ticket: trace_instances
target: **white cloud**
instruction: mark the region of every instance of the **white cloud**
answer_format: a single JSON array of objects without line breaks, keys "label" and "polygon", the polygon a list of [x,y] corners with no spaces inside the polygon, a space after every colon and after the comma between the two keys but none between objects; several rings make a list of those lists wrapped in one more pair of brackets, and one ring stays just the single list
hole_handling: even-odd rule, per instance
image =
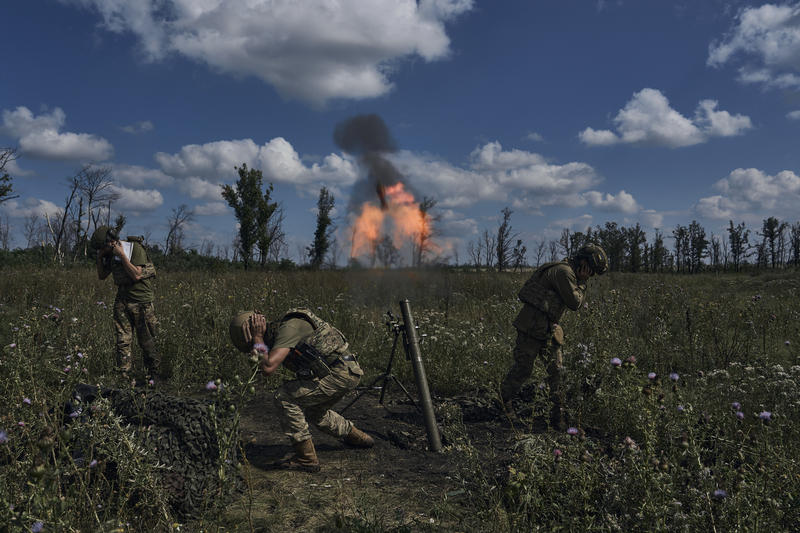
[{"label": "white cloud", "polygon": [[59,160],[103,161],[113,157],[113,147],[108,141],[101,137],[85,133],[59,132],[66,122],[66,115],[59,107],[50,112],[36,116],[26,107],[20,106],[12,111],[3,109],[3,122],[0,132],[18,139],[20,154],[32,158]]},{"label": "white cloud", "polygon": [[113,166],[113,176],[120,185],[139,188],[150,186],[157,186],[161,187],[173,185],[175,179],[159,170],[133,165],[118,164]]},{"label": "white cloud", "polygon": [[428,62],[448,57],[450,42],[445,30],[445,23],[472,8],[473,0],[304,0],[141,0],[134,2],[115,0],[61,0],[97,10],[102,17],[105,28],[116,33],[131,32],[139,38],[145,56],[150,60],[159,60],[171,53],[176,53],[205,64],[218,71],[239,76],[255,76],[270,84],[284,96],[321,104],[333,98],[363,98],[379,96],[389,91],[392,86],[389,76],[399,59],[419,56]]},{"label": "white cloud", "polygon": [[795,110],[788,113],[787,113],[786,117],[791,120],[800,120],[800,110]]},{"label": "white cloud", "polygon": [[597,191],[588,191],[582,195],[591,206],[604,211],[627,213],[629,214],[637,212],[641,209],[632,195],[622,190],[616,195],[605,193],[601,193]]},{"label": "white cloud", "polygon": [[158,190],[148,189],[133,189],[121,186],[115,185],[111,187],[113,192],[120,197],[114,205],[116,209],[138,212],[142,212],[155,210],[163,204],[163,198],[161,194]]},{"label": "white cloud", "polygon": [[644,225],[654,228],[662,228],[663,224],[664,214],[651,209],[644,209],[638,214]]},{"label": "white cloud", "polygon": [[145,121],[141,121],[128,125],[123,126],[119,129],[127,133],[134,134],[139,134],[154,130],[154,126],[152,122],[148,120]]},{"label": "white cloud", "polygon": [[697,213],[710,218],[721,219],[730,219],[748,215],[779,216],[795,216],[797,207],[800,203],[800,177],[792,171],[784,170],[772,176],[754,168],[744,169],[740,168],[733,171],[726,177],[717,182],[714,187],[720,194],[699,199],[693,210]]},{"label": "white cloud", "polygon": [[358,176],[357,164],[348,156],[330,154],[324,157],[321,163],[305,164],[291,144],[279,136],[260,146],[251,139],[212,142],[201,145],[186,145],[176,154],[157,153],[155,157],[164,173],[177,177],[182,190],[195,198],[219,199],[219,192],[211,187],[220,182],[232,182],[238,177],[234,168],[246,163],[249,167],[262,170],[265,182],[293,184],[302,192],[315,193],[321,185],[326,185],[337,195],[341,193],[340,187],[352,185]]},{"label": "white cloud", "polygon": [[51,202],[46,200],[29,197],[20,202],[17,200],[10,200],[0,204],[0,210],[4,211],[10,218],[23,218],[33,215],[43,217],[47,215],[53,216],[61,211],[60,207]]},{"label": "white cloud", "polygon": [[541,142],[545,139],[544,138],[540,133],[534,132],[529,132],[524,138],[527,140],[534,142]]},{"label": "white cloud", "polygon": [[228,205],[223,202],[209,202],[204,204],[198,205],[193,208],[194,214],[201,216],[207,216],[224,215],[230,212]]},{"label": "white cloud", "polygon": [[220,185],[197,177],[192,176],[187,178],[183,179],[178,182],[178,186],[181,191],[194,199],[205,199],[218,202],[221,198],[221,189]]},{"label": "white cloud", "polygon": [[714,42],[709,46],[708,66],[721,67],[726,64],[734,62],[739,63],[739,78],[741,82],[762,84],[768,87],[800,89],[800,78],[797,74],[800,70],[800,3],[782,5],[768,4],[758,7],[748,7],[738,14],[736,24],[723,39]]},{"label": "white cloud", "polygon": [[657,89],[646,88],[634,94],[631,100],[617,114],[613,121],[617,131],[605,130],[598,130],[588,127],[578,135],[581,141],[590,146],[606,146],[620,143],[629,144],[634,143],[660,145],[674,148],[693,145],[705,142],[711,137],[738,135],[752,127],[750,117],[717,110],[717,100],[703,100],[699,103],[692,121],[670,107],[668,99]]}]

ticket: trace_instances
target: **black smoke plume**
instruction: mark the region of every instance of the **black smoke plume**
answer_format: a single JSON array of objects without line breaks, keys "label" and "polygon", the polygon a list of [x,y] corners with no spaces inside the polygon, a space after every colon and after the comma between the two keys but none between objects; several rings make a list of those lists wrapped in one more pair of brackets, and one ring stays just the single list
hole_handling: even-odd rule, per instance
[{"label": "black smoke plume", "polygon": [[336,125],[333,136],[335,142],[343,151],[353,155],[359,156],[359,161],[366,173],[366,179],[360,180],[354,184],[349,207],[351,211],[358,209],[363,202],[374,200],[376,196],[380,199],[382,208],[386,209],[385,188],[400,182],[404,182],[404,177],[384,156],[397,150],[395,141],[383,120],[377,114],[366,114],[352,117]]}]

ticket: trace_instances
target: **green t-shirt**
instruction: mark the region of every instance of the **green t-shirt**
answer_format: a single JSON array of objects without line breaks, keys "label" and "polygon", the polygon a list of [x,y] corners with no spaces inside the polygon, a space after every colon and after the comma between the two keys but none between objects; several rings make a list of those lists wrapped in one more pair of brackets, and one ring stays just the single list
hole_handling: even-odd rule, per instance
[{"label": "green t-shirt", "polygon": [[[152,284],[153,278],[151,277],[135,282],[127,274],[121,261],[115,257],[109,259],[110,267],[115,279],[127,279],[128,283],[118,284],[118,297],[130,303],[148,303],[153,301],[154,295]],[[144,266],[149,264],[146,252],[143,246],[137,242],[131,240],[132,246],[130,262],[135,266]]]},{"label": "green t-shirt", "polygon": [[303,340],[313,333],[313,327],[307,320],[300,318],[290,318],[281,322],[278,327],[274,337],[274,344],[269,348],[293,348]]}]

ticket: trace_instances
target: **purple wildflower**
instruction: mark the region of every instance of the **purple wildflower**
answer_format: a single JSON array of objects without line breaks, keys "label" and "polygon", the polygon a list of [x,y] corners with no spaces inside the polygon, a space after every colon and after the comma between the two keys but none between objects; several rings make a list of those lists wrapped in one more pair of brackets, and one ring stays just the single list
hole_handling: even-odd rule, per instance
[{"label": "purple wildflower", "polygon": [[17,344],[16,343],[12,343],[7,346],[12,349],[16,348]]},{"label": "purple wildflower", "polygon": [[621,366],[622,362],[620,358],[616,357],[613,357],[610,362],[612,366],[618,367]]},{"label": "purple wildflower", "polygon": [[3,444],[7,442],[8,440],[7,432],[3,430],[0,430],[0,444]]},{"label": "purple wildflower", "polygon": [[76,410],[78,411],[74,411],[69,414],[69,417],[74,419],[80,416],[80,410]]},{"label": "purple wildflower", "polygon": [[678,405],[677,408],[678,412],[684,412],[685,409],[683,405]]},{"label": "purple wildflower", "polygon": [[23,397],[22,403],[23,403],[27,405],[31,405],[32,402],[31,401],[29,398],[25,397],[24,399]]},{"label": "purple wildflower", "polygon": [[561,457],[563,453],[560,449],[556,448],[553,452],[556,459],[560,458]]},{"label": "purple wildflower", "polygon": [[735,415],[740,420],[744,419],[745,416],[743,412],[741,411],[737,411]]},{"label": "purple wildflower", "polygon": [[572,435],[578,435],[579,432],[577,428],[573,427],[571,427],[566,430],[567,434]]},{"label": "purple wildflower", "polygon": [[727,497],[727,493],[725,490],[721,489],[718,489],[714,490],[713,495],[714,497],[719,499],[723,499]]},{"label": "purple wildflower", "polygon": [[651,372],[647,374],[648,379],[652,380],[656,379],[657,375],[655,372]]},{"label": "purple wildflower", "polygon": [[759,418],[765,421],[770,421],[771,419],[772,413],[769,411],[763,411],[758,414]]},{"label": "purple wildflower", "polygon": [[731,407],[735,410],[740,410],[741,406],[742,405],[738,402],[734,401],[733,403],[732,401]]},{"label": "purple wildflower", "polygon": [[214,381],[210,381],[206,384],[205,388],[210,391],[217,390],[217,385]]},{"label": "purple wildflower", "polygon": [[669,374],[669,378],[673,381],[676,381],[676,383],[679,379],[679,375],[675,372],[673,372]]},{"label": "purple wildflower", "polygon": [[94,459],[88,464],[89,468],[93,468],[97,466],[98,462],[96,459]]},{"label": "purple wildflower", "polygon": [[67,365],[69,366],[66,366],[63,370],[63,372],[68,373],[71,371],[71,366]]},{"label": "purple wildflower", "polygon": [[44,530],[44,525],[42,521],[37,521],[32,524],[31,528],[31,532],[34,533],[39,533]]},{"label": "purple wildflower", "polygon": [[81,352],[79,352],[76,354],[79,359],[82,359],[84,356],[85,355]]},{"label": "purple wildflower", "polygon": [[154,386],[155,382],[153,379],[149,379],[151,380],[148,380],[148,384],[151,386]]},{"label": "purple wildflower", "polygon": [[25,425],[26,425],[24,421],[19,421],[17,425],[20,427],[25,427]]},{"label": "purple wildflower", "polygon": [[790,341],[788,340],[786,340],[784,344],[787,346],[791,345],[790,344]]}]

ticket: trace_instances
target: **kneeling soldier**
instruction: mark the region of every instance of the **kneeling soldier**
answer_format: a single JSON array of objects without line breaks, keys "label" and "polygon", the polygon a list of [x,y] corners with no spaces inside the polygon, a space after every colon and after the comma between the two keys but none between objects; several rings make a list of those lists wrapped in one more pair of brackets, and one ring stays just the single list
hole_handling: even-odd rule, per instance
[{"label": "kneeling soldier", "polygon": [[279,322],[267,324],[265,317],[252,311],[238,314],[231,321],[229,330],[233,345],[242,352],[252,352],[260,358],[260,368],[265,375],[272,375],[282,364],[296,374],[296,379],[284,382],[274,395],[282,429],[289,438],[295,451],[295,455],[281,464],[285,467],[313,472],[319,471],[320,467],[306,419],[319,429],[355,447],[371,447],[375,442],[370,436],[356,428],[353,423],[331,409],[342,397],[357,386],[363,373],[341,332],[305,308],[290,309]]}]

